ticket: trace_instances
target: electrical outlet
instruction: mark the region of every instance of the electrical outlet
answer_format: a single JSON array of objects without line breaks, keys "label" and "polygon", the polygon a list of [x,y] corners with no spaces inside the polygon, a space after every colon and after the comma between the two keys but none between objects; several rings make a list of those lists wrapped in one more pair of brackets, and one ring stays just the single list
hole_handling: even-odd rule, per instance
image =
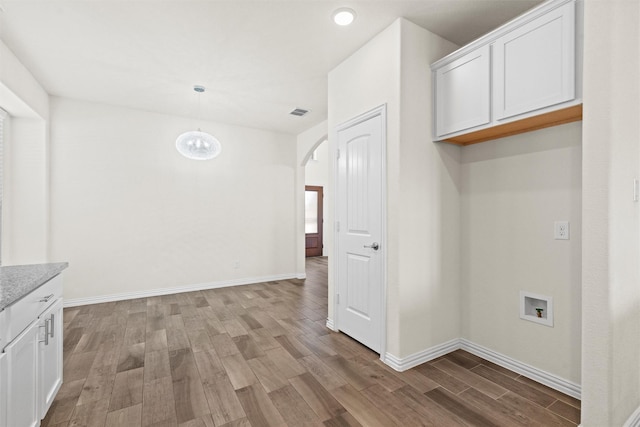
[{"label": "electrical outlet", "polygon": [[569,222],[567,221],[556,221],[554,224],[554,239],[559,240],[569,240],[570,238],[569,226]]}]

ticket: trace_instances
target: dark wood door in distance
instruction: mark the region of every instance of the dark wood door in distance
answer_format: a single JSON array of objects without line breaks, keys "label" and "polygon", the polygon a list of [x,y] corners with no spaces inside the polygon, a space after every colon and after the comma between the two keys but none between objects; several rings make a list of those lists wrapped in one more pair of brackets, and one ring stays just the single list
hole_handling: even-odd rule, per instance
[{"label": "dark wood door in distance", "polygon": [[322,232],[323,224],[323,187],[317,186],[305,186],[305,233],[306,257],[322,256],[323,244],[323,236]]}]

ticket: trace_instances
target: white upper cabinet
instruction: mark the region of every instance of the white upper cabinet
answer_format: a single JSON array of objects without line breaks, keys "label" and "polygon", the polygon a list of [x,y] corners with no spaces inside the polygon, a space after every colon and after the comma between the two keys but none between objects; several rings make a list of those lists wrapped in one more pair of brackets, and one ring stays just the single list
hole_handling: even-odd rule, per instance
[{"label": "white upper cabinet", "polygon": [[496,120],[500,120],[564,102],[573,100],[575,95],[575,22],[574,3],[567,3],[522,26],[499,38],[493,44],[493,65],[494,111]]},{"label": "white upper cabinet", "polygon": [[434,88],[434,137],[436,141],[445,141],[465,145],[582,119],[582,112],[579,85],[581,69],[577,59],[581,45],[576,35],[581,18],[581,13],[576,12],[576,0],[550,0],[431,65]]},{"label": "white upper cabinet", "polygon": [[489,123],[491,119],[490,102],[490,49],[488,45],[471,52],[463,57],[444,66],[436,71],[436,92],[437,126],[438,136],[443,136],[458,131],[472,128]]}]

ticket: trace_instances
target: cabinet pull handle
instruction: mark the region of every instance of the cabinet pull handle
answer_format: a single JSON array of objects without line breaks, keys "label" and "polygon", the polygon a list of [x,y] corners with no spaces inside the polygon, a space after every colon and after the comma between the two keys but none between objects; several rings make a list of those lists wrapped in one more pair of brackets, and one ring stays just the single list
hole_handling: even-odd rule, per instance
[{"label": "cabinet pull handle", "polygon": [[41,301],[38,302],[47,302],[52,298],[54,297],[54,294],[51,294],[46,296],[39,300]]},{"label": "cabinet pull handle", "polygon": [[45,346],[49,344],[49,325],[50,319],[45,319],[45,323],[43,327],[41,324],[40,328],[45,328],[45,331],[44,340],[39,340],[40,343],[44,342]]},{"label": "cabinet pull handle", "polygon": [[53,314],[51,314],[50,321],[50,337],[53,338],[54,338],[55,322],[55,315]]}]

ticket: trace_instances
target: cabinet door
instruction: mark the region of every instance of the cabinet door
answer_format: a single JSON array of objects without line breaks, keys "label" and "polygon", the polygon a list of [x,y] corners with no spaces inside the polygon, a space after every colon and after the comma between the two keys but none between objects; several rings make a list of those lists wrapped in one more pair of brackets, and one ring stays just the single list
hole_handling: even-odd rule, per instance
[{"label": "cabinet door", "polygon": [[575,4],[570,2],[545,14],[517,28],[495,41],[493,45],[493,97],[495,118],[499,120],[530,112],[574,99],[575,95]]},{"label": "cabinet door", "polygon": [[38,322],[34,322],[5,348],[7,367],[7,425],[30,427],[39,425],[40,418],[37,411],[37,386],[38,326]]},{"label": "cabinet door", "polygon": [[490,46],[484,46],[472,52],[435,71],[436,99],[436,133],[438,137],[490,123]]},{"label": "cabinet door", "polygon": [[39,370],[38,401],[39,415],[40,419],[44,418],[56,395],[62,384],[63,362],[63,301],[61,297],[48,309],[41,315],[38,321],[41,331],[41,337],[39,340]]},{"label": "cabinet door", "polygon": [[7,388],[7,360],[5,353],[0,353],[0,427],[7,427],[7,414],[6,407],[8,395]]}]

